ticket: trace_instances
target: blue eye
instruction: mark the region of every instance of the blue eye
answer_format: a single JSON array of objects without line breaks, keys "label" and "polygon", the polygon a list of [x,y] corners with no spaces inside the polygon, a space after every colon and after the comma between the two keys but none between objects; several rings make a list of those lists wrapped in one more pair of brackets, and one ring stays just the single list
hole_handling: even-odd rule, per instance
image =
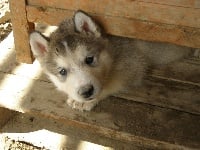
[{"label": "blue eye", "polygon": [[67,70],[63,68],[64,69],[61,69],[59,73],[61,74],[59,75],[66,76],[67,74]]}]

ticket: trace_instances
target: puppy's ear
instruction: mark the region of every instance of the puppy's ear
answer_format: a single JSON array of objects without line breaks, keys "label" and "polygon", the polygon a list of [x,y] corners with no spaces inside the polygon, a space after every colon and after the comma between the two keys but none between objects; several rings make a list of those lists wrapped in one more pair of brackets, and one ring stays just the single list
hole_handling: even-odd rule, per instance
[{"label": "puppy's ear", "polygon": [[79,10],[79,11],[76,12],[74,16],[74,22],[76,31],[80,32],[84,32],[85,33],[94,35],[95,37],[99,37],[101,36],[101,32],[99,26],[94,22],[92,18],[85,13]]},{"label": "puppy's ear", "polygon": [[48,51],[48,39],[40,33],[38,32],[32,32],[30,35],[30,41],[31,49],[35,57],[38,58],[45,56],[45,55]]}]

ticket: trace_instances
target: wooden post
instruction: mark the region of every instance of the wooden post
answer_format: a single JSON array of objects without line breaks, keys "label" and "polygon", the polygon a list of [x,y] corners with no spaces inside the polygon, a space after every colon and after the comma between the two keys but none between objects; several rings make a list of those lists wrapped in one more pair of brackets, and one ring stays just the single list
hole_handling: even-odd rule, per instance
[{"label": "wooden post", "polygon": [[16,58],[18,62],[28,63],[32,63],[33,62],[33,58],[30,47],[29,42],[29,32],[33,30],[34,28],[34,23],[30,23],[27,21],[26,4],[26,0],[18,0],[17,2],[14,0],[10,0],[9,3],[10,4],[11,18],[13,27],[13,31],[14,37],[16,54]]}]

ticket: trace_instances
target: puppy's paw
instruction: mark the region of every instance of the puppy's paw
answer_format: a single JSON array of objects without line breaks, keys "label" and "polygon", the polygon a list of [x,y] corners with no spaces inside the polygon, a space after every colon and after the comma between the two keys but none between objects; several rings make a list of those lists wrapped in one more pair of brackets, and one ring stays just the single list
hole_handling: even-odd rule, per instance
[{"label": "puppy's paw", "polygon": [[83,102],[79,102],[70,98],[67,99],[67,104],[74,109],[76,109],[80,111],[91,111],[94,106],[97,106],[95,105],[99,102],[96,100]]}]

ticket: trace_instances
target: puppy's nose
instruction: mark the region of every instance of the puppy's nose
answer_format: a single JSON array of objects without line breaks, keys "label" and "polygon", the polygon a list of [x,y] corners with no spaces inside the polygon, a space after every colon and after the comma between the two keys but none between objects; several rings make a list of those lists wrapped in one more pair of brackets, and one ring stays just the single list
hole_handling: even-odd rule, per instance
[{"label": "puppy's nose", "polygon": [[81,87],[78,92],[78,94],[84,98],[88,98],[92,96],[94,92],[94,88],[93,85],[88,85]]}]

